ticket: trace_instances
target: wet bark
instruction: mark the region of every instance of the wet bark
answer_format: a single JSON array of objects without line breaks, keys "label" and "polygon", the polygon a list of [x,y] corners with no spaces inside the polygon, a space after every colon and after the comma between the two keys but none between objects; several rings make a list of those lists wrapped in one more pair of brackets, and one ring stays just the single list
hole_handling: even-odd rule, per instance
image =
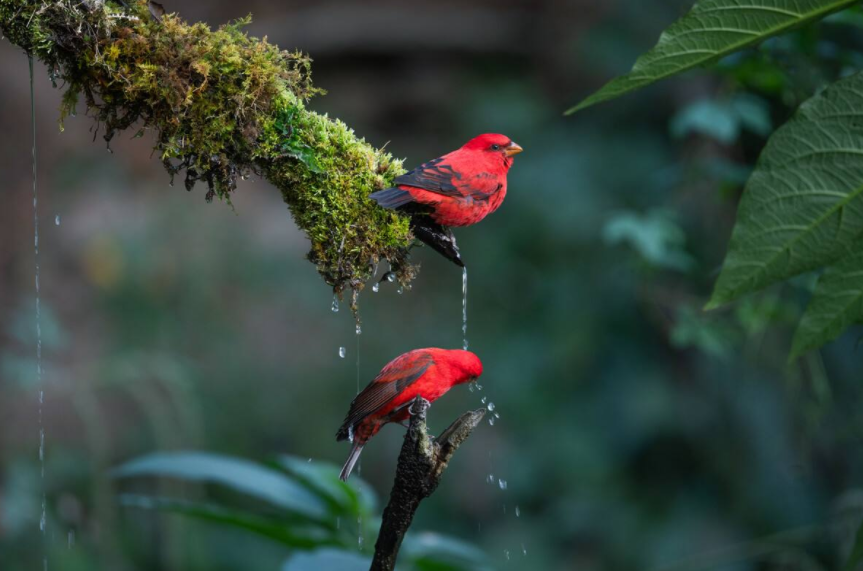
[{"label": "wet bark", "polygon": [[393,571],[401,544],[410,526],[421,501],[429,496],[435,491],[450,460],[456,451],[483,419],[487,409],[479,409],[464,413],[436,438],[429,436],[426,421],[426,412],[428,403],[419,398],[412,405],[412,415],[398,461],[395,479],[388,504],[383,513],[383,518],[370,571]]}]

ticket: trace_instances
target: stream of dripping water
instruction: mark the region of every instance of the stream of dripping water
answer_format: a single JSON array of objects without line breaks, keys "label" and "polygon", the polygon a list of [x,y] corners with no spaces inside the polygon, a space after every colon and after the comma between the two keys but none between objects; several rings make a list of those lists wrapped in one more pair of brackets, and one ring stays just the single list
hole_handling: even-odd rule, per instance
[{"label": "stream of dripping water", "polygon": [[28,56],[31,113],[33,208],[34,232],[34,253],[35,271],[34,275],[35,297],[36,353],[36,361],[37,383],[39,390],[38,421],[39,431],[39,455],[42,496],[39,523],[43,546],[43,571],[47,571],[48,562],[47,555],[47,529],[45,478],[45,433],[43,419],[44,394],[42,364],[42,347],[40,291],[39,236],[38,200],[37,187],[36,115],[35,108],[34,72],[32,56]]},{"label": "stream of dripping water", "polygon": [[467,350],[469,346],[467,336],[467,294],[468,276],[466,267],[463,268],[462,283],[462,322],[463,344],[463,349]]},{"label": "stream of dripping water", "polygon": [[[355,327],[356,347],[356,358],[355,362],[356,374],[356,394],[358,395],[360,391],[360,336],[362,332],[359,317],[357,314]],[[360,513],[357,520],[358,528],[358,546],[361,552],[363,549],[364,538],[363,529],[362,514]],[[362,471],[362,462],[361,457],[357,462],[356,469],[358,477],[361,477]]]}]

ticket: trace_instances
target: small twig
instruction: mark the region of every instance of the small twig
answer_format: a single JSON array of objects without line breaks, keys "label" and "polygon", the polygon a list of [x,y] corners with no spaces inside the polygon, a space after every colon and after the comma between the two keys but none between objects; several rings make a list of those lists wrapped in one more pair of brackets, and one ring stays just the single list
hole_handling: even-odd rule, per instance
[{"label": "small twig", "polygon": [[398,461],[395,479],[388,504],[384,511],[380,530],[370,571],[393,571],[401,544],[410,526],[420,502],[435,491],[448,464],[457,449],[480,423],[487,411],[483,409],[466,412],[454,422],[435,439],[429,436],[426,423],[426,402],[418,397],[411,406],[412,415]]}]

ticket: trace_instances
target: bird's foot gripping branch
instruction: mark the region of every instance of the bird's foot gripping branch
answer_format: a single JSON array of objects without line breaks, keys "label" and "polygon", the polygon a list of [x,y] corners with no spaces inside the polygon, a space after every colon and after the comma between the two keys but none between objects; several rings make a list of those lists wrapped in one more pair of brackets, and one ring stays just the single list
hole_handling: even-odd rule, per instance
[{"label": "bird's foot gripping branch", "polygon": [[217,197],[229,202],[238,178],[257,173],[279,188],[295,220],[311,241],[310,259],[328,284],[340,293],[348,289],[359,292],[381,260],[389,261],[402,285],[410,282],[416,269],[406,261],[412,238],[407,219],[383,210],[367,198],[370,193],[392,186],[393,179],[404,172],[400,161],[358,138],[346,124],[305,109],[306,100],[319,92],[310,81],[310,59],[302,54],[282,51],[265,40],[250,38],[242,30],[247,18],[214,30],[201,23],[190,25],[174,15],[151,14],[147,1],[134,3],[129,7],[101,0],[0,0],[0,28],[5,38],[48,66],[52,79],[65,85],[60,121],[74,110],[80,95],[108,144],[118,131],[133,128],[141,134],[150,129],[155,135],[155,149],[172,178],[181,173],[189,190],[199,181],[207,186],[207,200]]}]

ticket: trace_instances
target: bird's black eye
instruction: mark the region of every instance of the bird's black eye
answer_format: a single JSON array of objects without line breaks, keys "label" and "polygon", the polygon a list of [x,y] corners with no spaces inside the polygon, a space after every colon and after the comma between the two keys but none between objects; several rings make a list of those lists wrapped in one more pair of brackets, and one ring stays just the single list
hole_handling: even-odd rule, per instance
[{"label": "bird's black eye", "polygon": [[497,144],[493,144],[491,147],[492,150],[496,151],[500,150],[500,145]]}]

